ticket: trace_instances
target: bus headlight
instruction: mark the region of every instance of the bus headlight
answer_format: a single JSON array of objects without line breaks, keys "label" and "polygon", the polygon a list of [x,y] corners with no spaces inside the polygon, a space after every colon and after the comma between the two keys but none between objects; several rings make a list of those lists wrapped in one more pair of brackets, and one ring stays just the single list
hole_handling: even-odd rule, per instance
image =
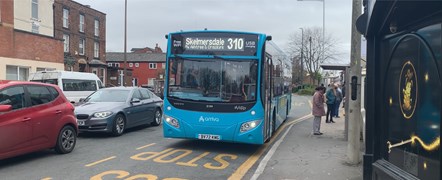
[{"label": "bus headlight", "polygon": [[250,130],[256,127],[260,124],[261,120],[256,120],[252,121],[246,122],[241,125],[240,132],[242,133]]},{"label": "bus headlight", "polygon": [[176,119],[166,115],[164,115],[164,121],[170,125],[176,128],[179,128],[179,123],[177,119],[176,121]]}]

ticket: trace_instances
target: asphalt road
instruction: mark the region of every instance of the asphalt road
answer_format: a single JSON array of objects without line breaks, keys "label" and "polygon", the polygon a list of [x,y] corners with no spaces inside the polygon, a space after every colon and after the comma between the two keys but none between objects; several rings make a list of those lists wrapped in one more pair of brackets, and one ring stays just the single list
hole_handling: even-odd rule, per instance
[{"label": "asphalt road", "polygon": [[[150,126],[131,129],[120,137],[113,137],[106,134],[84,134],[79,137],[74,151],[70,154],[60,155],[51,150],[47,150],[0,161],[0,179],[5,180],[52,180],[121,179],[129,180],[142,179],[166,179],[170,180],[187,179],[236,179],[241,178],[248,179],[254,172],[262,158],[281,134],[280,133],[269,142],[264,145],[255,145],[205,141],[174,139],[167,139],[163,137],[161,126]],[[289,124],[311,112],[309,103],[310,97],[298,96],[293,96],[292,108],[288,119],[278,131],[282,132]]]}]

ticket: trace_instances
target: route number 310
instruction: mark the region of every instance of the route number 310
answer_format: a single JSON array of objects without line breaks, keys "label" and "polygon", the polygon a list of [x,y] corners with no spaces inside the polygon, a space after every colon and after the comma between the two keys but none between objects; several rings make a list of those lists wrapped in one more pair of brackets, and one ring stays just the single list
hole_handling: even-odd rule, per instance
[{"label": "route number 310", "polygon": [[244,39],[242,38],[230,38],[229,37],[228,42],[227,48],[230,50],[243,50],[244,46]]}]

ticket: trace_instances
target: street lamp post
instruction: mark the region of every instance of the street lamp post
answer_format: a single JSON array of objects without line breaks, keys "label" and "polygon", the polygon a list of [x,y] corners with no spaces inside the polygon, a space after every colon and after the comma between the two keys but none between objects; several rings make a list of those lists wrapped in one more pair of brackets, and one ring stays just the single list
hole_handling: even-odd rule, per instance
[{"label": "street lamp post", "polygon": [[[323,20],[322,37],[322,49],[324,52],[325,41],[325,0],[297,0],[300,1],[319,1],[323,3],[323,17],[322,22]],[[324,60],[324,53],[323,51],[322,53],[322,57]]]},{"label": "street lamp post", "polygon": [[304,81],[303,74],[303,67],[304,69],[303,62],[303,28],[298,28],[301,29],[302,36],[301,39],[302,37],[301,44],[301,85],[302,85]]},{"label": "street lamp post", "polygon": [[121,86],[123,86],[125,85],[125,81],[127,73],[127,0],[125,0],[125,13],[124,30],[124,68],[123,75],[124,73],[122,80]]}]

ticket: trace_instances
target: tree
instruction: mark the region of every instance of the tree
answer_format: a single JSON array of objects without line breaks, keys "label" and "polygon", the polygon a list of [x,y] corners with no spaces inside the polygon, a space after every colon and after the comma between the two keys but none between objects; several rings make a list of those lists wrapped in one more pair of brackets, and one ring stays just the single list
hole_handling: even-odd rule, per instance
[{"label": "tree", "polygon": [[[304,75],[306,71],[307,72],[313,83],[319,83],[322,77],[321,72],[320,65],[324,63],[329,63],[338,61],[337,59],[340,54],[337,50],[337,46],[338,42],[330,35],[326,36],[323,42],[322,29],[316,27],[314,28],[303,28],[303,35],[300,31],[295,33],[290,36],[290,40],[288,46],[288,51],[291,55],[291,57],[301,57],[301,51],[303,54],[303,63]],[[300,61],[298,62],[293,62],[296,64],[300,64],[301,58],[294,58],[292,59]]]}]

